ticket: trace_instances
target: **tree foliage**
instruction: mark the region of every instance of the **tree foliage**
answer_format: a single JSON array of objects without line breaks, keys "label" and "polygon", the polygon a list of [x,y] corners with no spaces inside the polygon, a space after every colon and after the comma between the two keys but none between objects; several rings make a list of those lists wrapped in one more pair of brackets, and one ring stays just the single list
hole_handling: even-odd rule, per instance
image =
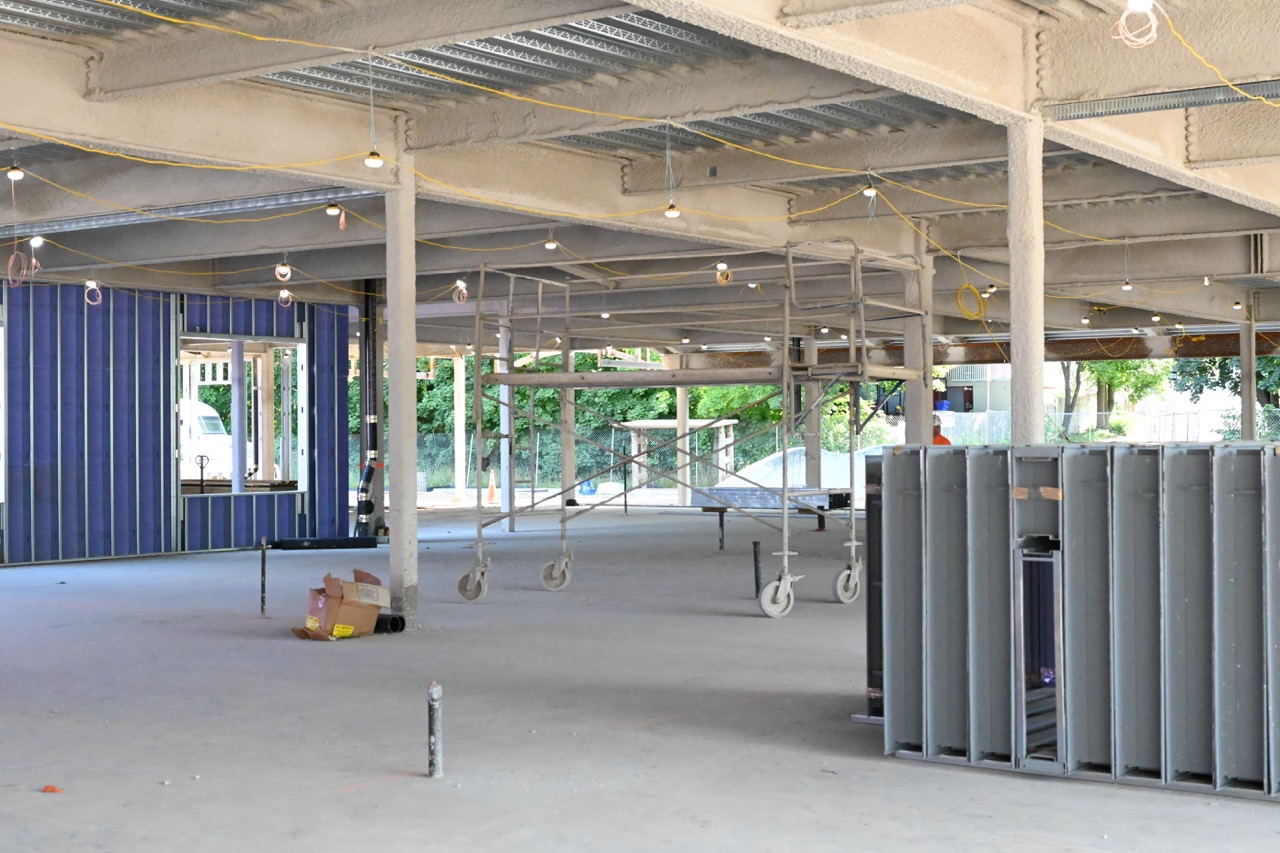
[{"label": "tree foliage", "polygon": [[[1173,365],[1172,385],[1178,390],[1189,393],[1193,402],[1198,402],[1207,390],[1224,390],[1238,395],[1240,391],[1240,361],[1238,357],[1231,358],[1177,359]],[[1280,356],[1259,356],[1257,360],[1257,400],[1264,405],[1276,405],[1280,392]]]}]

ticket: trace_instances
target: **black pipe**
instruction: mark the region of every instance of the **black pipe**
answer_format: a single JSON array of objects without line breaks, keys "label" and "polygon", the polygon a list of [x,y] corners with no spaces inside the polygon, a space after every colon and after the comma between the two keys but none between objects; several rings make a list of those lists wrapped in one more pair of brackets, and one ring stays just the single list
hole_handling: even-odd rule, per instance
[{"label": "black pipe", "polygon": [[761,560],[761,541],[753,541],[752,546],[755,587],[755,594],[758,599],[763,589],[763,584]]},{"label": "black pipe", "polygon": [[362,414],[364,419],[365,457],[357,494],[356,520],[353,533],[358,537],[376,535],[378,531],[374,530],[372,488],[376,469],[380,467],[378,447],[378,420],[379,380],[381,376],[381,361],[376,343],[376,329],[377,301],[375,293],[375,283],[371,280],[365,280],[361,316],[360,378]]},{"label": "black pipe", "polygon": [[392,634],[404,632],[406,625],[406,621],[403,615],[391,613],[380,613],[376,618],[374,634]]}]

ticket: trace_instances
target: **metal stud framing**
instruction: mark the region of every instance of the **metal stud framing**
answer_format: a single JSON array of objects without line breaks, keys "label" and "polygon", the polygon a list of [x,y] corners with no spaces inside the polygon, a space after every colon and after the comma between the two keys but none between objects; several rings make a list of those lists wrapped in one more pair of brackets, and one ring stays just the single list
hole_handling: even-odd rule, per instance
[{"label": "metal stud framing", "polygon": [[1280,580],[1267,567],[1280,563],[1280,459],[1274,446],[1237,443],[1221,445],[1075,445],[1067,447],[902,447],[885,454],[882,472],[882,538],[885,749],[892,754],[1061,775],[1266,797],[1280,797]]}]

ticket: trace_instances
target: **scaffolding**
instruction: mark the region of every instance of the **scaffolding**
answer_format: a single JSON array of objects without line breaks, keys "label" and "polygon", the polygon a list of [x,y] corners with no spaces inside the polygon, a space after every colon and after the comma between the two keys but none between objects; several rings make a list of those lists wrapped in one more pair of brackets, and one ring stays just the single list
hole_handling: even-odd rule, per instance
[{"label": "scaffolding", "polygon": [[[570,583],[574,553],[569,549],[568,529],[570,521],[616,502],[661,476],[727,512],[743,515],[782,534],[778,578],[762,586],[758,601],[762,613],[775,618],[787,615],[796,603],[794,585],[804,576],[792,574],[792,518],[800,511],[841,519],[849,529],[847,562],[836,574],[832,588],[837,602],[852,603],[860,594],[863,563],[856,531],[856,513],[850,499],[847,517],[834,513],[834,500],[824,508],[804,501],[816,491],[792,487],[788,461],[791,439],[799,434],[816,443],[813,418],[837,384],[848,385],[834,400],[847,396],[850,426],[849,487],[855,482],[855,444],[869,418],[858,417],[861,382],[922,380],[924,369],[871,364],[866,339],[866,308],[871,305],[920,322],[923,349],[930,348],[926,310],[868,300],[863,292],[861,256],[856,251],[850,262],[850,295],[847,305],[850,330],[848,356],[843,362],[819,364],[816,347],[801,345],[804,338],[794,327],[808,311],[833,309],[831,305],[806,305],[797,298],[791,246],[787,246],[782,318],[785,342],[767,367],[687,368],[683,361],[674,369],[602,373],[574,373],[568,339],[571,301],[566,287],[561,372],[515,372],[510,309],[514,299],[515,275],[509,274],[508,311],[490,319],[484,313],[487,267],[481,266],[474,315],[472,412],[475,448],[475,563],[458,579],[457,588],[464,601],[477,601],[486,596],[492,561],[485,553],[484,528],[501,523],[513,530],[516,517],[553,501],[559,504],[559,553],[543,566],[540,579],[547,590],[562,590]],[[587,437],[572,434],[577,412],[588,413],[620,429],[627,426],[572,399],[573,391],[580,388],[631,387],[689,387],[714,385],[776,385],[779,389],[719,417],[685,424],[672,439],[623,452]],[[742,412],[780,396],[782,413],[782,481],[779,489],[743,478],[749,485],[778,500],[779,518],[775,519],[691,483],[688,441],[696,430],[719,427]],[[518,413],[531,424],[560,429],[564,446],[560,489],[540,498],[531,491],[529,505],[515,507],[513,463],[515,449],[513,388],[530,389],[529,408]],[[578,506],[574,497],[583,484],[618,470],[634,470],[644,475],[625,479],[623,490],[587,507]],[[484,505],[486,444],[495,440],[500,448],[503,498],[499,512],[486,517]],[[574,439],[607,454],[611,464],[579,478],[570,448]],[[531,397],[539,388],[562,391],[560,423],[538,416]],[[674,472],[660,471],[649,461],[652,453],[675,446],[678,463]],[[502,416],[498,433],[485,434],[483,411],[486,400],[497,405]],[[484,373],[483,341],[495,329],[498,343],[493,373]],[[709,464],[715,472],[742,477],[721,454]],[[771,429],[772,425],[717,446],[724,452]],[[488,384],[498,386],[497,396],[485,390]],[[543,294],[539,281],[538,303],[541,310]],[[535,366],[542,354],[534,353]]]}]

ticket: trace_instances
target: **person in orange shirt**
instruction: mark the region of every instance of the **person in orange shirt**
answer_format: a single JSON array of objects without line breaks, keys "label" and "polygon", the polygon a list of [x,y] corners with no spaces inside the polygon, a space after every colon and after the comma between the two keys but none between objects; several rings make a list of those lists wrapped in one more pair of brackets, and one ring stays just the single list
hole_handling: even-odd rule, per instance
[{"label": "person in orange shirt", "polygon": [[939,415],[934,414],[933,419],[933,436],[932,443],[935,445],[951,445],[950,440],[943,435],[941,431],[942,427],[942,422]]}]

